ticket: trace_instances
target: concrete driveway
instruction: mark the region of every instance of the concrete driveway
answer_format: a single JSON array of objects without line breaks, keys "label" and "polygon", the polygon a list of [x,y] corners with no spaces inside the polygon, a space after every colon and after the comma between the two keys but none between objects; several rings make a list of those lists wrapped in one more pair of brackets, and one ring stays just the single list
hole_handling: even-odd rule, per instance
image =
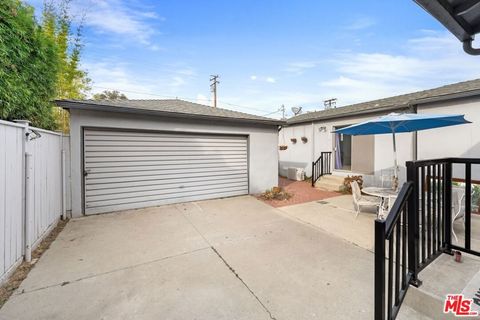
[{"label": "concrete driveway", "polygon": [[368,251],[301,222],[290,219],[279,210],[271,207],[249,196],[166,206],[87,217],[70,221],[49,250],[45,253],[18,290],[0,311],[0,319],[253,319],[371,319],[373,306],[373,255]]}]

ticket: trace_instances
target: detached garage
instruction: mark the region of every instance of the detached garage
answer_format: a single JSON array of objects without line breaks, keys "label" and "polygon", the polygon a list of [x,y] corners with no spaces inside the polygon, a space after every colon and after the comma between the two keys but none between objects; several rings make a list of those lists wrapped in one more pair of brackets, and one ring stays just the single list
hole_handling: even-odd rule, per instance
[{"label": "detached garage", "polygon": [[211,107],[176,99],[169,100],[81,101],[64,100],[56,101],[58,105],[70,111],[72,217],[160,205],[258,193],[278,184],[278,131],[281,121],[218,108]]}]

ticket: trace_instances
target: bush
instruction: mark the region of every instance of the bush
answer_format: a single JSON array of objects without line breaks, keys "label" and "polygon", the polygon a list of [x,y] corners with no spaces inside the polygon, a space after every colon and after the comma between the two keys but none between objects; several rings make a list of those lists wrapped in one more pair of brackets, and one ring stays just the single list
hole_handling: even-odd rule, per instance
[{"label": "bush", "polygon": [[344,192],[352,193],[351,184],[351,182],[356,181],[361,189],[362,189],[363,185],[363,177],[359,175],[357,176],[347,176],[344,180],[343,184],[344,190]]},{"label": "bush", "polygon": [[279,187],[274,187],[271,189],[267,190],[259,196],[264,200],[286,200],[291,199],[292,195],[286,192],[283,188]]},{"label": "bush", "polygon": [[56,125],[52,111],[52,101],[55,97],[55,87],[58,63],[57,49],[53,41],[45,36],[35,19],[33,8],[18,0],[3,0],[0,6],[0,119],[12,120],[17,119],[29,119],[33,125],[49,129],[55,129]]}]

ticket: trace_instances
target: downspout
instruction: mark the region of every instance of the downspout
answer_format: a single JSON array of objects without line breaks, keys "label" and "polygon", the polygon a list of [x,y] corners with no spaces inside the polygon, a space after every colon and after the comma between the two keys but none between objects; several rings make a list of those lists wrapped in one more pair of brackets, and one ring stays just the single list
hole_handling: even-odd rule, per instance
[{"label": "downspout", "polygon": [[32,154],[29,153],[29,142],[31,133],[29,127],[30,122],[27,120],[15,120],[16,123],[23,125],[23,133],[22,154],[23,158],[22,162],[23,168],[23,206],[24,229],[23,231],[24,235],[23,244],[24,258],[26,262],[31,262],[31,243],[32,237],[31,237],[33,221],[32,203],[31,199],[32,193]]},{"label": "downspout", "polygon": [[464,41],[463,42],[463,49],[467,54],[474,55],[480,55],[480,48],[473,48],[472,43],[473,39],[468,39]]},{"label": "downspout", "polygon": [[62,220],[66,220],[67,219],[66,210],[66,161],[66,154],[64,148],[64,140],[63,138],[64,136],[62,132],[62,140],[61,138],[62,144],[61,156],[62,168]]},{"label": "downspout", "polygon": [[31,236],[33,223],[32,196],[32,191],[33,187],[32,182],[32,154],[27,152],[25,155],[25,262],[31,262],[32,258],[32,238]]}]

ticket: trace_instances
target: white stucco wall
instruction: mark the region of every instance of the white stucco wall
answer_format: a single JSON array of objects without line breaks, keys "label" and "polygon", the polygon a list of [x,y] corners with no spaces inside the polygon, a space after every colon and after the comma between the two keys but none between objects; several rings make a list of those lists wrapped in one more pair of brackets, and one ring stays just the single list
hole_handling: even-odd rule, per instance
[{"label": "white stucco wall", "polygon": [[[431,159],[449,157],[480,158],[480,98],[469,98],[460,100],[426,104],[418,107],[418,113],[451,114],[464,114],[466,119],[473,123],[468,124],[422,131],[418,132],[418,159]],[[454,177],[464,178],[464,165],[454,165],[453,170]],[[480,180],[480,165],[472,165],[472,177],[476,180]]]},{"label": "white stucco wall", "polygon": [[259,193],[278,184],[278,130],[276,126],[248,125],[220,122],[179,119],[108,112],[71,110],[70,116],[71,168],[72,212],[73,217],[82,216],[82,181],[83,177],[82,170],[82,141],[81,136],[83,127],[100,127],[105,128],[155,130],[179,132],[196,132],[249,135],[249,187],[250,193]]},{"label": "white stucco wall", "polygon": [[[417,160],[453,157],[480,158],[480,98],[476,98],[456,99],[443,102],[424,104],[417,106],[417,113],[452,114],[465,114],[465,118],[473,123],[470,124],[427,130],[418,132],[417,145]],[[287,143],[288,149],[279,153],[279,163],[304,163],[307,175],[311,176],[312,148],[311,140],[312,128],[312,123],[307,123],[294,126],[290,126],[281,131],[279,135],[279,144]],[[361,122],[387,113],[378,113],[367,116],[350,117],[324,121],[314,122],[315,144],[315,160],[319,156],[321,151],[333,151],[333,136],[332,132],[335,126],[348,125]],[[380,175],[383,170],[393,170],[392,135],[375,135],[375,144],[374,169],[376,175]],[[400,173],[400,182],[404,181],[406,177],[405,161],[414,160],[414,133],[409,133],[397,134],[397,154]],[[454,165],[453,169],[454,177],[464,178],[464,165]],[[472,175],[474,179],[480,180],[480,165],[472,165]],[[307,144],[301,143],[300,138],[304,131],[310,140]],[[351,172],[335,171],[336,175],[345,175],[355,173]],[[295,136],[300,142],[294,145],[289,140]],[[326,133],[318,130],[321,126],[326,126]]]},{"label": "white stucco wall", "polygon": [[[335,127],[354,124],[371,119],[388,113],[378,113],[366,116],[346,117],[337,119],[314,122],[313,126],[314,138],[314,155],[312,158],[312,123],[301,124],[287,127],[281,130],[279,134],[279,145],[284,144],[288,145],[288,149],[279,152],[279,156],[280,166],[299,165],[304,165],[307,176],[311,176],[311,165],[312,159],[317,159],[322,151],[329,151],[333,152],[334,140],[334,135],[332,132]],[[374,170],[376,175],[380,175],[383,170],[393,170],[393,144],[391,135],[376,135],[374,144],[375,156]],[[412,133],[406,133],[397,135],[397,152],[401,181],[404,181],[405,169],[405,162],[413,159],[413,154]],[[334,171],[338,175],[346,175],[356,173],[347,171]],[[302,143],[300,138],[305,134],[309,140],[306,144]],[[290,140],[293,136],[297,138],[297,143],[293,144]],[[327,127],[325,132],[320,131],[320,127]],[[333,162],[331,167],[334,168]]]}]

